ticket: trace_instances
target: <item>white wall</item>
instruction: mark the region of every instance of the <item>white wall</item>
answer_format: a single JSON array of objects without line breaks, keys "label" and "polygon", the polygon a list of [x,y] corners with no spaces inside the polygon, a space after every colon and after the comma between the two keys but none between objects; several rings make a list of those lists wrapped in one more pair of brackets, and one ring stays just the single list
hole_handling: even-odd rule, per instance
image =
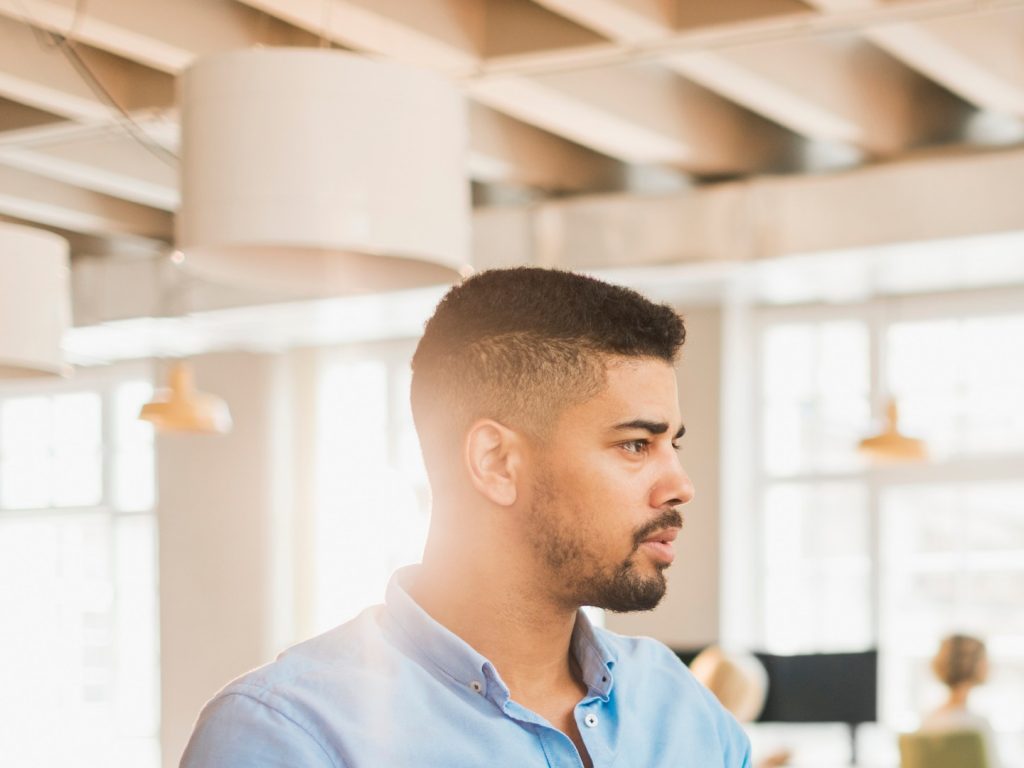
[{"label": "white wall", "polygon": [[281,356],[228,353],[194,358],[197,388],[219,395],[229,403],[236,426],[227,436],[166,434],[158,437],[158,513],[160,544],[162,754],[164,767],[177,765],[195,718],[205,701],[233,677],[271,660],[277,650],[282,600],[291,590],[280,581],[287,578],[288,569],[280,567],[281,547],[276,546],[283,483],[288,483],[288,461],[282,462],[277,448],[282,435],[280,415],[274,404],[287,392],[281,377]]},{"label": "white wall", "polygon": [[682,444],[681,459],[695,486],[696,496],[683,508],[685,524],[677,548],[677,559],[668,571],[669,589],[661,604],[654,611],[634,614],[607,614],[606,626],[614,631],[627,634],[652,636],[672,646],[684,648],[699,647],[719,639],[719,535],[720,465],[719,456],[721,353],[721,312],[717,308],[683,309],[687,332],[679,374],[681,409],[687,432]]}]

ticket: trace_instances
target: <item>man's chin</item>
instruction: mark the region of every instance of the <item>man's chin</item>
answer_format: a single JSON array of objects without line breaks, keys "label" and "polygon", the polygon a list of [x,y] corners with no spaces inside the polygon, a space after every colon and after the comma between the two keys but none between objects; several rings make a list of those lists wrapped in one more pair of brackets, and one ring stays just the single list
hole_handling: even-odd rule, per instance
[{"label": "man's chin", "polygon": [[606,589],[601,596],[602,600],[590,603],[595,606],[616,613],[639,612],[653,610],[662,600],[667,590],[667,582],[660,568],[656,576],[643,579],[632,579],[626,582],[618,582]]}]

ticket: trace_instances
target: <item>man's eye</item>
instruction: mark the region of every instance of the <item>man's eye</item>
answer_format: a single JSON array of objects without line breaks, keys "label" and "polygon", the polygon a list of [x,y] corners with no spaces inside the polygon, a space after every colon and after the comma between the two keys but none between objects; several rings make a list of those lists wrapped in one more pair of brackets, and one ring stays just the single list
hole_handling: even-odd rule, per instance
[{"label": "man's eye", "polygon": [[650,442],[645,439],[637,439],[622,444],[622,446],[628,453],[638,454],[646,452],[649,448]]}]

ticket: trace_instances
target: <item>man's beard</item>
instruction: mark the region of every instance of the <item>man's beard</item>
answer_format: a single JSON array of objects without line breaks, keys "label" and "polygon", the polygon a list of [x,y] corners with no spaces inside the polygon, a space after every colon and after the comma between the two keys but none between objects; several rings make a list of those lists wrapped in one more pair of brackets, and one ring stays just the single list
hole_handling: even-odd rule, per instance
[{"label": "man's beard", "polygon": [[667,582],[663,571],[669,566],[660,562],[654,575],[645,575],[640,572],[636,559],[642,542],[653,533],[671,527],[683,527],[682,515],[675,509],[669,509],[633,532],[633,550],[621,563],[609,565],[601,564],[599,555],[587,549],[586,543],[600,540],[601,532],[592,529],[593,521],[586,518],[586,510],[574,507],[575,515],[566,514],[565,506],[572,506],[569,498],[560,499],[548,477],[540,477],[534,489],[534,498],[528,535],[531,544],[555,579],[554,587],[565,602],[575,607],[587,605],[616,612],[646,611],[655,608],[666,593]]}]

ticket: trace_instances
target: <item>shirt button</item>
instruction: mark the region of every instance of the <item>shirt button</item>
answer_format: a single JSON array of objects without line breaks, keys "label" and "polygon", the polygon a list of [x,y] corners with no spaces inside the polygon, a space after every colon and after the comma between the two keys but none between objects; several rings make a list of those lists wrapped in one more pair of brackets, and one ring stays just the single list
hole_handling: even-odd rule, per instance
[{"label": "shirt button", "polygon": [[482,684],[478,681],[473,680],[470,684],[471,689],[477,693],[481,693],[483,689]]},{"label": "shirt button", "polygon": [[598,719],[596,715],[592,713],[588,713],[584,718],[584,722],[586,726],[592,728],[598,726]]}]

